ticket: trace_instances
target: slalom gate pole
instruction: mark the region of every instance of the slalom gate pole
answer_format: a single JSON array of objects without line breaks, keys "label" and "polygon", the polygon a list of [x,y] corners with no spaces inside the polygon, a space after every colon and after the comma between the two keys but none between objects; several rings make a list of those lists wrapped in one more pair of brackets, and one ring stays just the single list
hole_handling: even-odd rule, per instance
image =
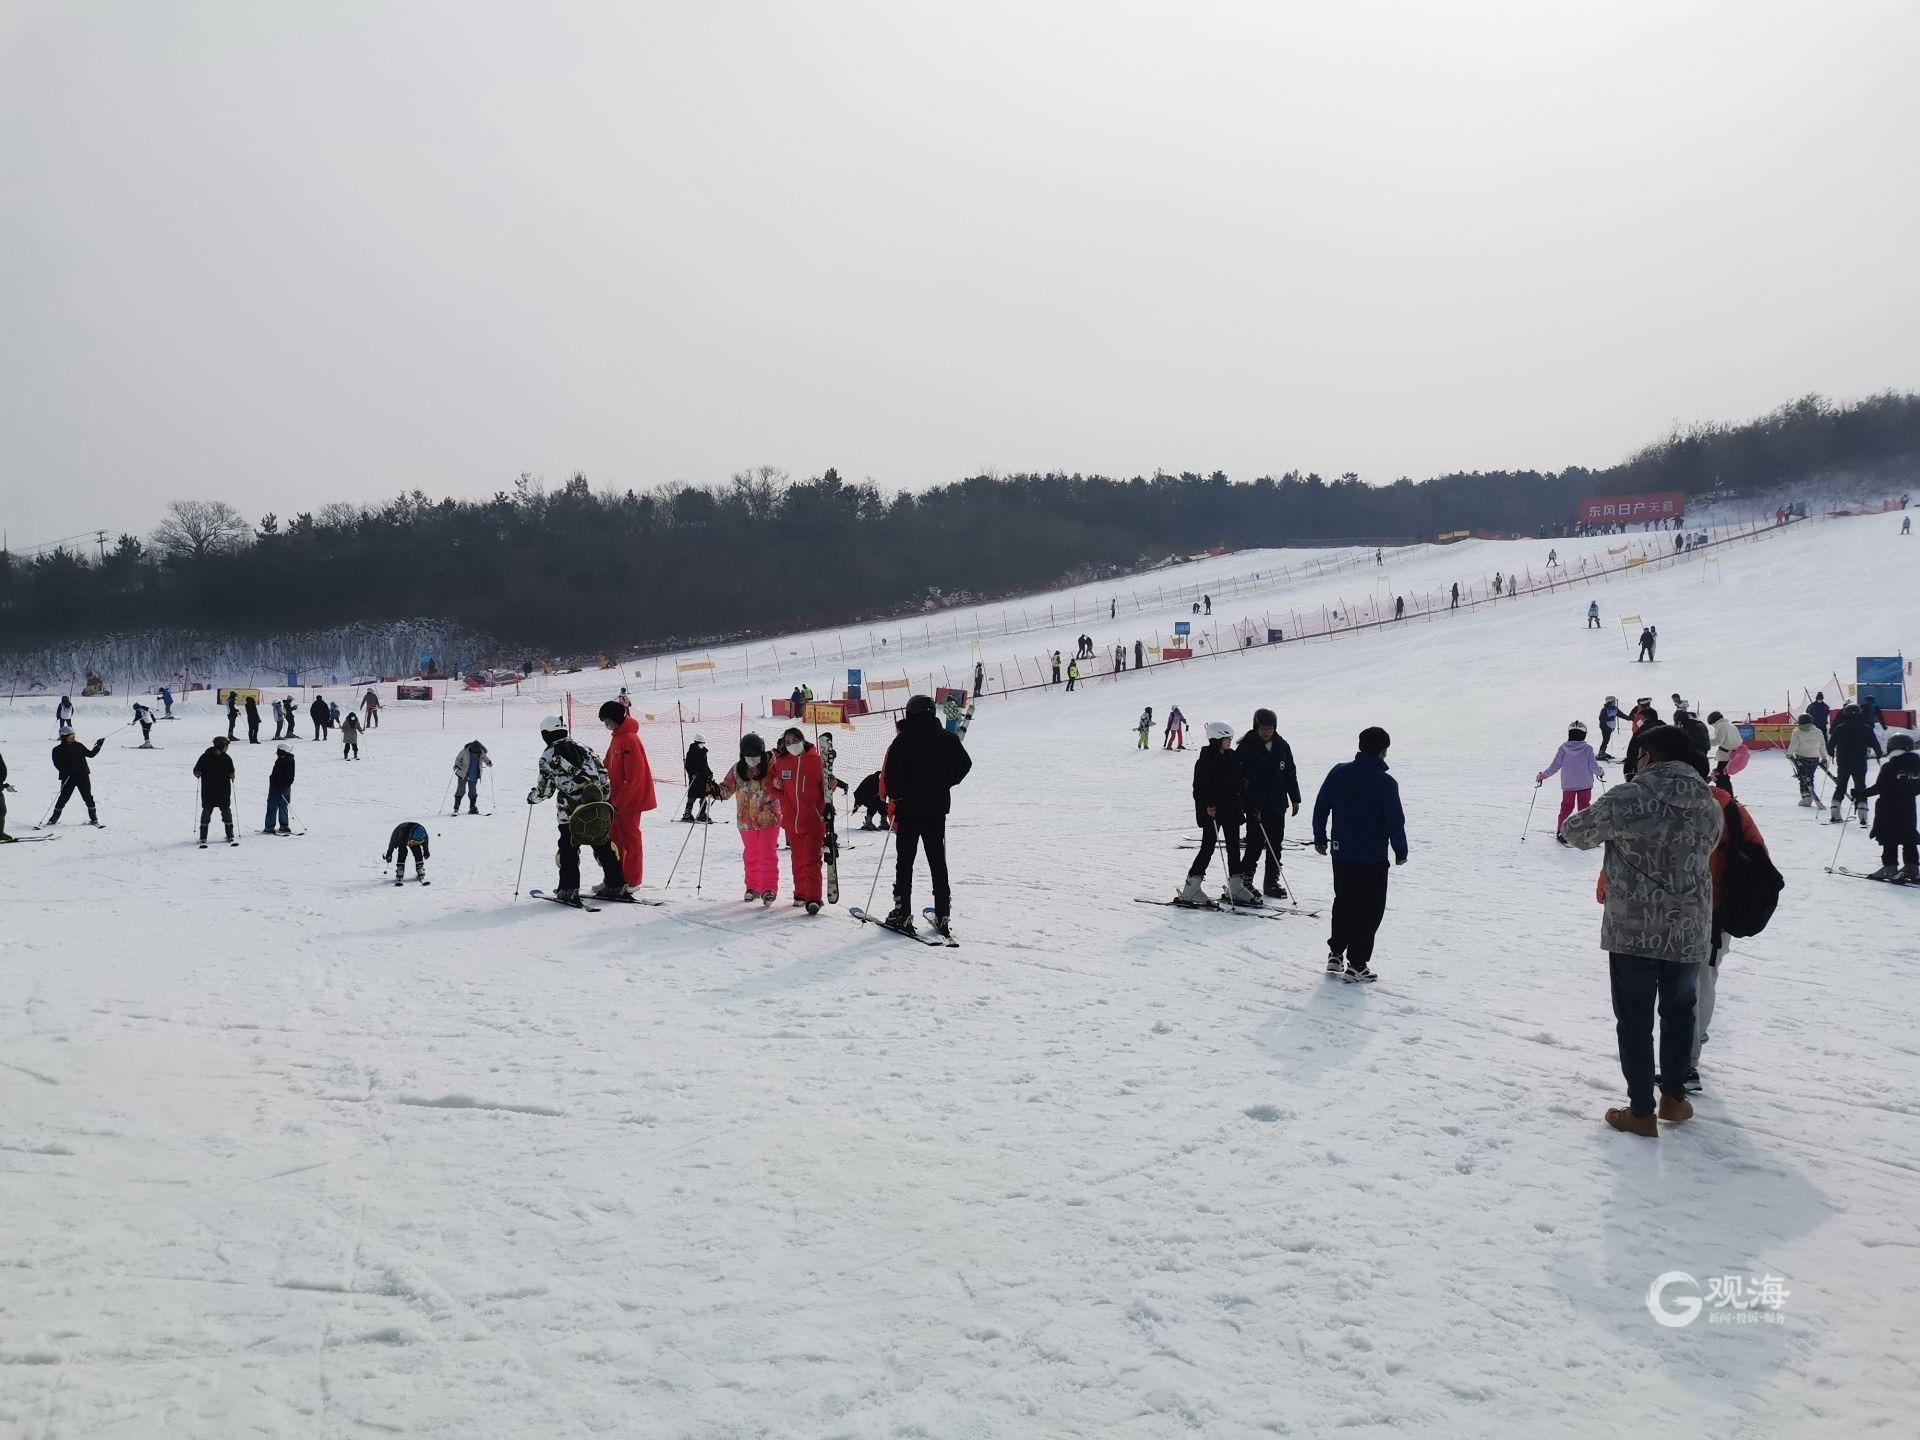
[{"label": "slalom gate pole", "polygon": [[516,873],[516,880],[513,898],[517,900],[524,871],[525,856],[530,835],[532,811],[534,807],[530,805],[527,809],[527,820],[523,835],[523,845],[520,857],[519,867]]},{"label": "slalom gate pole", "polygon": [[1531,816],[1534,810],[1540,791],[1543,782],[1536,782],[1536,786],[1529,804],[1526,820],[1523,824],[1523,831],[1520,838],[1521,843],[1525,843],[1530,826]]},{"label": "slalom gate pole", "polygon": [[703,884],[704,864],[704,857],[706,846],[706,837],[710,827],[701,825],[702,843],[697,867],[696,880],[696,899],[700,896]]},{"label": "slalom gate pole", "polygon": [[694,828],[698,823],[697,821],[690,824],[674,863],[663,888],[670,888],[679,863],[691,839]]},{"label": "slalom gate pole", "polygon": [[443,791],[443,799],[437,813],[443,815],[447,814],[447,799],[451,792],[454,782],[457,777],[457,772],[449,775],[446,787]]},{"label": "slalom gate pole", "polygon": [[869,899],[865,908],[867,913],[871,913],[873,898],[877,891],[877,886],[880,876],[884,869],[887,850],[892,838],[892,829],[890,825],[885,832],[881,854],[870,890]]}]

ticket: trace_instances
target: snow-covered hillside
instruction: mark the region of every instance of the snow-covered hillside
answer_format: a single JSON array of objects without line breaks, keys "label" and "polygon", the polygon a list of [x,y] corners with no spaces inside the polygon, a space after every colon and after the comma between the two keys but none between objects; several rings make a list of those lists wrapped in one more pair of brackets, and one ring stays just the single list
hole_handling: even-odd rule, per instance
[{"label": "snow-covered hillside", "polygon": [[[698,693],[717,762],[772,696],[804,680],[825,692],[844,668],[786,641],[775,677],[637,677],[663,803],[646,823],[648,890],[668,903],[582,914],[512,895],[526,833],[526,885],[552,885],[550,808],[525,815],[540,717],[574,688],[581,731],[618,674],[550,678],[522,694],[389,711],[354,765],[329,745],[297,740],[296,839],[259,834],[271,745],[238,747],[241,847],[195,848],[193,761],[220,723],[197,694],[142,752],[122,730],[93,765],[105,828],[0,850],[0,1423],[22,1436],[978,1436],[1732,1434],[1904,1433],[1920,1397],[1910,1273],[1920,1242],[1920,1048],[1913,1039],[1919,894],[1826,874],[1869,859],[1865,834],[1798,809],[1784,758],[1758,754],[1737,783],[1789,883],[1772,927],[1728,956],[1695,1121],[1649,1143],[1601,1123],[1621,1095],[1591,856],[1552,845],[1549,790],[1522,841],[1534,774],[1605,695],[1672,694],[1736,714],[1777,709],[1865,655],[1913,651],[1920,568],[1893,515],[1824,522],[1587,584],[1348,634],[985,700],[950,828],[959,950],[927,949],[831,913],[743,905],[733,826],[679,827],[676,704]],[[1369,723],[1391,731],[1413,854],[1393,878],[1372,988],[1324,980],[1325,920],[1196,914],[1129,903],[1172,895],[1189,860],[1191,756],[1133,745],[1142,705],[1245,728],[1256,705],[1274,707],[1312,788]],[[1297,577],[1233,555],[1199,578],[1264,577],[1214,598],[1216,621],[1383,601],[1543,567],[1547,542],[1468,542]],[[907,673],[1042,655],[1088,630],[1106,650],[1190,614],[1185,597],[1096,618],[1064,624],[919,648]],[[1666,1329],[1647,1310],[1648,1286],[1668,1272],[1782,1280],[1784,1308]],[[51,804],[51,699],[0,707],[14,832]],[[492,814],[441,815],[454,748],[475,734],[494,752]],[[393,889],[379,852],[402,819],[431,826],[433,886]],[[842,864],[843,900],[865,904],[884,846],[856,829]],[[1326,862],[1289,850],[1288,879],[1315,909],[1329,899]],[[1659,624],[1659,663],[1632,662],[1619,617]],[[80,705],[87,740],[125,720],[119,698]],[[885,742],[879,717],[846,741],[863,760]],[[1557,542],[1574,566],[1607,544]]]}]

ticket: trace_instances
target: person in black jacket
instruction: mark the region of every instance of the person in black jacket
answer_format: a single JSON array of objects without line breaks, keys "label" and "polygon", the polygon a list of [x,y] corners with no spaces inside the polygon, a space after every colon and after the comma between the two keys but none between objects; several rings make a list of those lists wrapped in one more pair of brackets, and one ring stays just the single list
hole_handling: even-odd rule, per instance
[{"label": "person in black jacket", "polygon": [[209,824],[212,813],[217,809],[221,815],[228,844],[236,844],[231,804],[235,767],[228,753],[229,737],[216,735],[210,746],[195,763],[192,774],[201,781],[201,809],[199,821],[199,848],[206,848]]},{"label": "person in black jacket", "polygon": [[317,741],[324,738],[331,723],[331,712],[325,700],[317,695],[308,709],[314,728],[313,740]]},{"label": "person in black jacket", "polygon": [[90,783],[90,759],[98,756],[104,745],[104,737],[88,749],[81,744],[73,730],[67,729],[51,753],[52,762],[61,781],[58,797],[47,824],[57,824],[67,802],[77,790],[86,807],[89,825],[100,825]]},{"label": "person in black jacket", "polygon": [[1638,641],[1639,652],[1636,657],[1636,661],[1653,661],[1657,640],[1656,630],[1651,626],[1644,626]]},{"label": "person in black jacket", "polygon": [[1289,803],[1296,817],[1301,799],[1294,759],[1289,744],[1277,733],[1275,712],[1263,707],[1255,711],[1252,728],[1240,739],[1236,753],[1246,789],[1247,842],[1239,872],[1251,892],[1254,874],[1264,855],[1263,895],[1273,898],[1287,899],[1287,892],[1280,880],[1280,850]]},{"label": "person in black jacket", "polygon": [[[703,737],[697,733],[686,752],[683,764],[689,783],[685,805],[681,819],[683,823],[712,823],[708,811],[713,777],[707,750]],[[698,815],[694,814],[697,803]]]},{"label": "person in black jacket", "polygon": [[396,859],[395,887],[403,885],[406,862],[409,852],[413,856],[417,881],[422,884],[430,884],[425,875],[425,860],[430,857],[429,835],[425,827],[417,822],[402,822],[392,831],[383,860]]},{"label": "person in black jacket", "polygon": [[864,778],[853,792],[853,808],[864,811],[861,830],[886,829],[885,804],[881,791],[881,772],[875,771]]},{"label": "person in black jacket", "polygon": [[245,716],[248,730],[248,744],[260,744],[259,735],[261,719],[257,698],[253,694],[249,694],[244,701]]},{"label": "person in black jacket", "polygon": [[1829,745],[1834,761],[1836,782],[1833,791],[1830,819],[1834,824],[1842,821],[1841,804],[1843,791],[1850,792],[1863,827],[1868,823],[1863,801],[1866,790],[1866,768],[1869,754],[1876,758],[1884,758],[1877,732],[1867,723],[1859,705],[1849,701],[1831,725]]},{"label": "person in black jacket", "polygon": [[897,846],[894,906],[885,923],[896,929],[912,931],[911,888],[915,851],[924,845],[933,893],[936,931],[950,936],[950,888],[945,846],[945,827],[952,789],[968,775],[972,763],[961,740],[941,727],[930,695],[912,696],[882,765],[882,786],[893,808]]},{"label": "person in black jacket", "polygon": [[239,717],[237,691],[229,690],[227,696],[227,715],[228,737],[231,741],[234,736]]},{"label": "person in black jacket", "polygon": [[1704,758],[1709,756],[1714,747],[1711,732],[1705,723],[1685,705],[1678,705],[1675,709],[1672,723],[1685,733],[1691,746]]},{"label": "person in black jacket", "polygon": [[1201,830],[1201,843],[1183,887],[1175,898],[1176,905],[1213,907],[1204,890],[1205,875],[1213,857],[1217,837],[1223,837],[1228,861],[1227,899],[1236,904],[1260,904],[1259,898],[1241,877],[1240,826],[1246,807],[1246,783],[1233,748],[1231,726],[1217,721],[1205,725],[1206,744],[1195,759],[1192,786],[1196,822]]},{"label": "person in black jacket", "polygon": [[12,843],[15,837],[6,834],[5,827],[7,808],[6,795],[14,792],[14,787],[7,783],[7,767],[3,756],[0,756],[0,843]]},{"label": "person in black jacket", "polygon": [[1630,777],[1637,773],[1642,733],[1662,724],[1658,712],[1652,705],[1649,699],[1642,698],[1633,711],[1635,726],[1622,761],[1623,773]]},{"label": "person in black jacket", "polygon": [[[1882,865],[1870,878],[1899,881],[1909,884],[1920,882],[1920,828],[1916,822],[1917,799],[1920,795],[1920,755],[1914,754],[1911,737],[1901,733],[1888,740],[1889,753],[1873,784],[1864,789],[1863,795],[1878,796],[1870,836],[1882,846]],[[1904,858],[1904,868],[1895,869],[1899,859]]]},{"label": "person in black jacket", "polygon": [[295,758],[293,752],[284,744],[277,747],[275,761],[270,774],[264,832],[291,835],[289,820],[290,793],[295,776]]},{"label": "person in black jacket", "polygon": [[1816,692],[1813,700],[1808,706],[1806,712],[1825,737],[1827,733],[1831,707],[1824,699],[1824,692]]}]

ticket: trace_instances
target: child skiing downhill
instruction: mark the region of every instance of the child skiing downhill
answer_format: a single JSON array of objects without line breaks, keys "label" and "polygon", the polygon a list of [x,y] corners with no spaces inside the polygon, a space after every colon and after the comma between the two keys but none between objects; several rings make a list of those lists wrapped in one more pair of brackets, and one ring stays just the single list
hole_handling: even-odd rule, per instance
[{"label": "child skiing downhill", "polygon": [[453,763],[456,782],[452,813],[458,814],[464,798],[468,806],[468,814],[478,814],[478,786],[483,768],[490,768],[493,763],[483,743],[475,739],[460,749]]},{"label": "child skiing downhill", "polygon": [[564,720],[555,714],[542,721],[541,736],[546,745],[539,761],[539,778],[526,797],[530,806],[554,796],[558,818],[557,862],[560,880],[554,898],[569,905],[581,904],[579,847],[587,845],[602,871],[602,881],[593,892],[601,898],[616,898],[626,893],[617,855],[609,842],[613,819],[607,774],[599,758],[571,738]]},{"label": "child skiing downhill", "polygon": [[1143,711],[1137,723],[1137,748],[1142,751],[1146,751],[1149,747],[1149,738],[1151,729],[1154,722],[1152,709],[1149,705]]},{"label": "child skiing downhill", "polygon": [[426,828],[417,822],[401,822],[391,833],[388,846],[382,860],[395,859],[395,887],[403,885],[407,857],[410,852],[414,860],[416,879],[420,884],[430,884],[425,875],[425,861],[430,855],[429,837]]},{"label": "child skiing downhill", "polygon": [[1196,822],[1201,830],[1201,844],[1174,904],[1185,906],[1212,908],[1214,904],[1205,893],[1205,877],[1213,856],[1217,837],[1223,837],[1228,861],[1227,899],[1236,904],[1259,905],[1260,901],[1241,876],[1240,828],[1244,807],[1245,788],[1239,762],[1232,748],[1232,728],[1218,720],[1205,725],[1206,746],[1195,759],[1192,786]]},{"label": "child skiing downhill", "polygon": [[781,736],[781,752],[773,758],[771,787],[777,799],[789,847],[794,902],[804,905],[809,915],[818,914],[823,902],[821,863],[825,829],[824,790],[822,761],[818,749],[807,741],[799,727],[789,727]]},{"label": "child skiing downhill", "polygon": [[1824,733],[1810,713],[1803,713],[1799,717],[1785,750],[1793,767],[1799,788],[1799,806],[1812,809],[1819,802],[1814,785],[1814,776],[1830,759]]},{"label": "child skiing downhill", "polygon": [[270,773],[265,822],[263,833],[291,834],[289,819],[290,794],[295,775],[295,754],[283,743],[277,747],[275,761]]},{"label": "child skiing downhill", "polygon": [[1558,773],[1561,779],[1562,797],[1556,822],[1556,839],[1565,844],[1561,829],[1570,813],[1589,808],[1594,780],[1605,780],[1605,774],[1586,739],[1587,730],[1583,722],[1575,721],[1568,726],[1568,738],[1558,749],[1549,766],[1536,776],[1536,788],[1550,776]]},{"label": "child skiing downhill", "polygon": [[195,764],[192,774],[201,781],[201,807],[198,830],[199,848],[207,848],[209,822],[213,812],[218,809],[223,821],[228,845],[236,844],[231,804],[235,767],[228,753],[229,737],[216,734],[211,744]]},{"label": "child skiing downhill", "polygon": [[709,781],[708,791],[713,799],[736,801],[736,823],[743,845],[743,863],[747,902],[758,900],[770,907],[776,895],[778,879],[777,843],[780,821],[780,804],[771,787],[771,767],[763,740],[751,731],[740,739],[739,759],[719,785]]},{"label": "child skiing downhill", "polygon": [[[1916,822],[1917,801],[1920,797],[1920,754],[1914,753],[1912,737],[1898,733],[1888,740],[1887,757],[1872,784],[1864,788],[1863,795],[1877,797],[1870,836],[1882,846],[1882,865],[1868,877],[1906,884],[1920,883],[1920,826]],[[1903,858],[1904,867],[1896,869],[1896,863]]]},{"label": "child skiing downhill", "polygon": [[1163,739],[1163,748],[1170,750],[1176,749],[1184,751],[1184,736],[1188,721],[1179,707],[1175,706],[1170,710],[1166,723]]}]

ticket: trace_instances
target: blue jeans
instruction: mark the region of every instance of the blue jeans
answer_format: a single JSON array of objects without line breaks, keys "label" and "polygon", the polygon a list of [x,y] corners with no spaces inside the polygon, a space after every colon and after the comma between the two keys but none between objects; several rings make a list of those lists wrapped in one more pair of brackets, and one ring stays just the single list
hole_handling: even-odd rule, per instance
[{"label": "blue jeans", "polygon": [[272,830],[289,828],[289,792],[270,788],[268,794],[265,824],[265,829]]},{"label": "blue jeans", "polygon": [[1630,1109],[1635,1116],[1646,1117],[1655,1112],[1654,1082],[1655,1070],[1654,1022],[1656,1002],[1660,1021],[1659,1070],[1664,1092],[1684,1099],[1684,1078],[1692,1068],[1698,965],[1610,952],[1611,987],[1620,1062],[1629,1093]]}]

